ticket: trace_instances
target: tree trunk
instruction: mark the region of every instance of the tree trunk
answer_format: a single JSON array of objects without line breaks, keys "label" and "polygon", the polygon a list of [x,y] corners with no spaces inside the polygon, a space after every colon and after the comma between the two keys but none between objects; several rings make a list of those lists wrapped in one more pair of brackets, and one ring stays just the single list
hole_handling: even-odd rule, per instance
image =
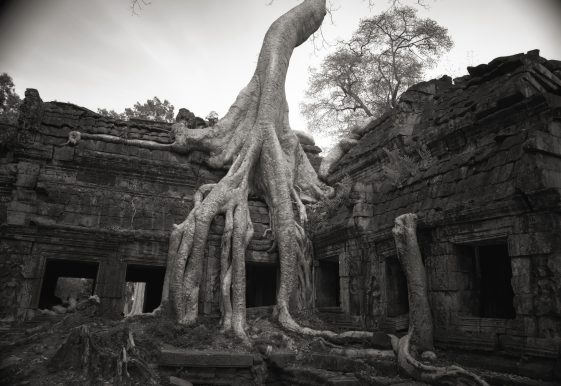
[{"label": "tree trunk", "polygon": [[399,261],[405,274],[407,282],[409,306],[409,322],[414,331],[413,338],[414,343],[421,351],[433,350],[433,326],[430,305],[428,299],[426,273],[417,240],[416,232],[417,218],[416,214],[405,214],[395,218],[395,225],[392,231],[394,236]]},{"label": "tree trunk", "polygon": [[132,304],[126,316],[138,315],[143,313],[144,298],[146,283],[142,282],[137,282],[133,284]]},{"label": "tree trunk", "polygon": [[[228,169],[227,173],[218,183],[201,186],[194,194],[194,206],[184,222],[175,226],[170,237],[167,266],[160,310],[170,313],[181,324],[193,324],[198,316],[198,301],[206,243],[211,222],[217,215],[224,214],[228,222],[222,241],[221,265],[222,325],[224,330],[230,329],[248,344],[245,332],[245,251],[254,232],[248,208],[248,194],[259,196],[267,203],[271,217],[271,225],[278,251],[280,264],[280,282],[274,314],[282,326],[289,330],[312,335],[335,336],[332,332],[303,328],[294,321],[289,312],[289,305],[296,277],[297,265],[303,243],[297,243],[302,225],[306,220],[306,210],[303,202],[314,202],[331,194],[332,190],[319,180],[288,121],[288,108],[284,88],[288,67],[293,50],[309,38],[322,24],[326,11],[326,0],[305,0],[274,21],[266,33],[255,72],[247,86],[241,91],[225,116],[212,127],[200,129],[189,129],[183,122],[172,125],[175,143],[164,145],[148,141],[118,139],[123,144],[185,153],[195,150],[206,152],[210,156],[204,161],[212,168]],[[71,132],[68,144],[77,145],[82,138],[116,142],[115,137],[108,135],[85,134]],[[296,221],[293,210],[293,200],[298,206],[300,224]]]},{"label": "tree trunk", "polygon": [[325,14],[325,0],[305,0],[274,22],[267,32],[261,50],[255,74],[225,116],[215,126],[205,129],[188,129],[179,123],[173,126],[176,142],[171,149],[199,149],[209,152],[208,164],[216,169],[232,163],[226,176],[216,184],[201,187],[195,196],[194,208],[184,222],[176,227],[171,237],[163,300],[163,306],[167,301],[178,322],[189,324],[194,322],[198,313],[198,294],[202,271],[202,264],[210,223],[217,214],[226,214],[227,223],[222,244],[221,267],[222,321],[223,330],[232,328],[240,338],[245,338],[245,279],[244,274],[245,250],[253,232],[247,202],[248,193],[260,195],[268,203],[280,260],[280,286],[277,297],[276,314],[283,325],[296,326],[289,314],[288,306],[296,273],[298,249],[295,239],[297,224],[294,218],[291,197],[301,206],[301,221],[305,221],[305,210],[300,197],[313,200],[321,197],[330,190],[320,183],[288,122],[288,109],[284,91],[284,84],[292,51],[320,27]]},{"label": "tree trunk", "polygon": [[293,294],[293,308],[299,311],[312,312],[314,307],[313,288],[313,274],[312,270],[313,254],[313,245],[311,240],[306,235],[302,227],[298,228],[298,245],[297,268],[296,272],[297,276],[296,289]]}]

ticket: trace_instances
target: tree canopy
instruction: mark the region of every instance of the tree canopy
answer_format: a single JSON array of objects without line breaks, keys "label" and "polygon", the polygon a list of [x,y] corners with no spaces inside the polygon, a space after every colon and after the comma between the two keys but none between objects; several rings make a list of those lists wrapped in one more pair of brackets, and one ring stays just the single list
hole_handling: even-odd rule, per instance
[{"label": "tree canopy", "polygon": [[102,109],[98,109],[98,113],[105,116],[117,119],[127,120],[133,118],[139,118],[156,121],[174,122],[174,113],[175,107],[166,99],[162,102],[156,95],[153,99],[149,99],[143,104],[137,103],[131,108],[126,108],[123,113],[119,113],[113,110]]},{"label": "tree canopy", "polygon": [[9,74],[3,72],[0,76],[0,121],[6,121],[11,123],[15,123],[17,121],[19,104],[21,104],[21,99],[15,91],[15,86],[13,80]]},{"label": "tree canopy", "polygon": [[424,71],[434,65],[441,55],[452,48],[453,44],[446,28],[429,18],[418,18],[416,9],[406,6],[396,6],[376,16],[362,20],[350,40],[338,42],[334,52],[326,57],[319,69],[311,69],[309,87],[306,93],[307,100],[301,104],[301,109],[313,132],[339,136],[365,118],[380,115],[387,110],[395,107],[402,92],[422,79]]}]

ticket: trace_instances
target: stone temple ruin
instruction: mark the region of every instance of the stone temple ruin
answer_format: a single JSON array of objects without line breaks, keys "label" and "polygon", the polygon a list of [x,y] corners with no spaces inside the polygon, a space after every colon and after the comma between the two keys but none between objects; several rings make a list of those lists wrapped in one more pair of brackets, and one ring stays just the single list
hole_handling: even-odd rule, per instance
[{"label": "stone temple ruin", "polygon": [[[447,77],[415,85],[403,94],[396,109],[358,129],[336,149],[338,154],[321,165],[324,180],[345,190],[334,205],[320,213],[313,225],[313,311],[333,325],[397,333],[408,328],[409,302],[407,280],[400,265],[392,233],[395,218],[404,213],[416,213],[419,219],[417,235],[426,271],[436,347],[470,366],[498,370],[546,380],[561,380],[561,100],[561,62],[541,58],[536,50],[467,69],[470,74],[454,80]],[[171,225],[182,222],[191,207],[195,189],[204,183],[217,182],[223,175],[203,165],[201,152],[184,155],[95,140],[83,140],[75,147],[65,146],[70,131],[172,143],[171,124],[138,120],[116,121],[68,103],[42,101],[37,90],[27,89],[18,126],[0,125],[0,317],[24,321],[38,316],[40,310],[62,304],[69,295],[62,287],[65,280],[81,280],[83,291],[73,297],[98,295],[100,315],[117,319],[126,314],[131,283],[143,283],[142,313],[151,312],[160,304]],[[246,254],[247,306],[251,308],[273,306],[277,287],[278,261],[269,229],[269,215],[265,202],[249,201],[255,234]],[[217,217],[212,225],[200,294],[201,314],[217,314],[219,306],[220,239],[225,220]],[[314,166],[320,170],[320,149],[304,136],[300,143]]]}]

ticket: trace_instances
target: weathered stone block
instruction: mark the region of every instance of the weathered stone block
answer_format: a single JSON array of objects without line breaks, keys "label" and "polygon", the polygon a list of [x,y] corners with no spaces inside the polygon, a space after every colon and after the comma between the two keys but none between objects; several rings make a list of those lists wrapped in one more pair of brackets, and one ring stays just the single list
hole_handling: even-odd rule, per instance
[{"label": "weathered stone block", "polygon": [[8,210],[6,214],[6,224],[13,225],[26,225],[27,221],[27,215],[26,213],[10,211]]},{"label": "weathered stone block", "polygon": [[457,313],[457,296],[455,293],[430,291],[429,293],[430,303],[432,308],[435,327],[435,331],[442,329],[444,330],[449,329],[452,321],[452,313]]},{"label": "weathered stone block", "polygon": [[278,257],[277,253],[268,253],[264,251],[252,250],[247,250],[246,253],[246,261],[248,262],[265,263],[276,263]]},{"label": "weathered stone block", "polygon": [[17,188],[13,191],[12,192],[12,196],[13,200],[22,203],[26,202],[27,203],[33,203],[37,198],[37,194],[35,190],[31,190],[26,188]]},{"label": "weathered stone block", "polygon": [[32,204],[19,202],[17,201],[11,201],[8,205],[7,207],[8,211],[26,213],[33,213],[36,211],[36,207]]},{"label": "weathered stone block", "polygon": [[518,256],[541,254],[546,254],[552,252],[552,235],[545,233],[536,233],[532,234],[521,234],[508,236],[508,245],[509,255],[513,257]]},{"label": "weathered stone block", "polygon": [[543,316],[538,318],[538,337],[552,339],[561,339],[561,320],[557,317]]},{"label": "weathered stone block", "polygon": [[194,367],[251,367],[253,364],[253,354],[235,353],[228,353],[208,351],[198,350],[166,349],[162,349],[159,358],[159,364],[163,366]]},{"label": "weathered stone block", "polygon": [[126,272],[126,264],[115,260],[109,260],[101,263],[99,267],[100,271],[98,275],[100,279],[96,286],[96,292],[100,297],[120,299],[122,296],[124,288],[124,280]]},{"label": "weathered stone block", "polygon": [[353,206],[353,216],[356,217],[368,217],[372,216],[373,212],[373,205],[361,202],[358,203]]},{"label": "weathered stone block", "polygon": [[517,315],[531,315],[533,312],[533,300],[534,296],[531,294],[522,294],[514,296],[514,305]]},{"label": "weathered stone block", "polygon": [[39,164],[37,164],[26,162],[20,162],[17,166],[17,175],[16,186],[21,187],[33,188],[35,185],[41,168]]},{"label": "weathered stone block", "polygon": [[73,160],[75,151],[75,149],[71,147],[65,146],[63,147],[55,147],[54,150],[53,159],[59,160],[62,161],[69,161]]},{"label": "weathered stone block", "polygon": [[523,334],[526,336],[537,336],[537,318],[529,316],[525,316],[519,318],[521,321],[523,329]]},{"label": "weathered stone block", "polygon": [[513,288],[515,294],[527,294],[531,293],[531,259],[527,257],[520,257],[511,259],[512,277],[511,281]]},{"label": "weathered stone block", "polygon": [[89,215],[90,216],[82,215],[77,225],[90,228],[95,227],[97,226],[98,220],[97,216],[93,216]]}]

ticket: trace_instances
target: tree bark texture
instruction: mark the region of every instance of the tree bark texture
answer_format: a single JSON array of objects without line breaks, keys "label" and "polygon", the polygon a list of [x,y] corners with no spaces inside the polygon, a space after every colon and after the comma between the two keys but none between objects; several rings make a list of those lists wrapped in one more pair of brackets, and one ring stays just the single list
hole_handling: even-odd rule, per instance
[{"label": "tree bark texture", "polygon": [[303,228],[297,226],[297,232],[301,233],[297,239],[299,243],[297,250],[296,289],[293,293],[293,297],[292,308],[301,311],[313,312],[314,304],[313,277],[312,267],[313,255],[313,243],[306,235]]},{"label": "tree bark texture", "polygon": [[126,316],[138,315],[143,313],[144,297],[146,285],[147,284],[142,282],[138,282],[133,284],[133,294],[132,296],[133,300],[129,310],[127,310]]},{"label": "tree bark texture", "polygon": [[414,327],[413,342],[420,350],[424,351],[433,349],[433,327],[431,310],[428,298],[428,294],[426,273],[418,243],[416,234],[417,222],[417,216],[414,214],[405,214],[395,218],[395,225],[392,231],[394,236],[399,261],[406,277],[408,290],[409,310],[409,325]]}]

